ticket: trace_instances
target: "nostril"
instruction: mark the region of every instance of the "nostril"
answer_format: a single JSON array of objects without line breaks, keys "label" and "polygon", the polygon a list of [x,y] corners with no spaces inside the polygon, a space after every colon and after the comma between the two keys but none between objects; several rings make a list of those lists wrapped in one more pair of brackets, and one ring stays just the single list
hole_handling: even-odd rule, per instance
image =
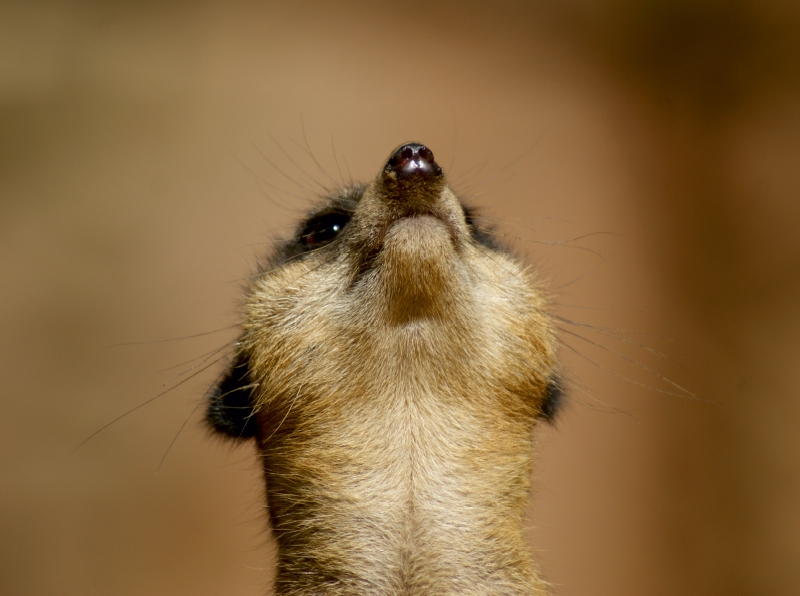
[{"label": "nostril", "polygon": [[420,146],[417,150],[417,154],[419,155],[422,160],[429,162],[434,162],[434,158],[432,152],[428,148],[424,146]]},{"label": "nostril", "polygon": [[408,143],[397,148],[388,161],[385,167],[385,171],[393,173],[402,178],[414,175],[418,175],[434,177],[442,175],[442,170],[434,160],[433,152],[425,146],[418,143]]}]

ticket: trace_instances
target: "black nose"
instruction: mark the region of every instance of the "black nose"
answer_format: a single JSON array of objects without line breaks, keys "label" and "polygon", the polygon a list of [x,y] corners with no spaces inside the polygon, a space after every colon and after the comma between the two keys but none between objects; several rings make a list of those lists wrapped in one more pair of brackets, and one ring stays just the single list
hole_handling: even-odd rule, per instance
[{"label": "black nose", "polygon": [[433,153],[424,145],[417,143],[409,143],[398,147],[389,159],[385,167],[385,171],[395,173],[399,179],[413,176],[434,177],[442,175],[442,171],[438,164],[434,161]]}]

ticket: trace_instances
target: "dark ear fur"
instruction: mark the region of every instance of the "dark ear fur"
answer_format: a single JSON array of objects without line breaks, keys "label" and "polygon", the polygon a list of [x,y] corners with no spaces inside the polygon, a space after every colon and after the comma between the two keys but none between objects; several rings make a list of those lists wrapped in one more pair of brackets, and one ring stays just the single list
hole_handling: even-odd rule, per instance
[{"label": "dark ear fur", "polygon": [[225,374],[211,392],[206,415],[206,420],[208,424],[214,431],[235,439],[247,439],[257,435],[257,427],[254,415],[254,403],[252,395],[253,386],[249,378],[249,369],[247,356],[238,353]]},{"label": "dark ear fur", "polygon": [[560,379],[556,377],[548,382],[540,408],[539,418],[549,422],[553,422],[563,400],[563,391],[560,383]]}]

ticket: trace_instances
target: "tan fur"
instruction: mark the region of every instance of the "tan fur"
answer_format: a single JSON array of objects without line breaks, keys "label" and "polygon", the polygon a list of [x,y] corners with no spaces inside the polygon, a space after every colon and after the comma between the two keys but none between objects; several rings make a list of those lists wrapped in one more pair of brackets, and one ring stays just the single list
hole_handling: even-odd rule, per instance
[{"label": "tan fur", "polygon": [[249,361],[270,512],[279,547],[278,594],[330,594],[433,595],[456,594],[544,594],[548,592],[535,569],[521,529],[533,462],[532,432],[555,361],[553,330],[543,298],[529,272],[505,254],[473,241],[459,202],[442,178],[441,185],[403,185],[382,173],[367,188],[353,216],[348,237],[263,273],[247,299],[245,331],[239,348]]}]

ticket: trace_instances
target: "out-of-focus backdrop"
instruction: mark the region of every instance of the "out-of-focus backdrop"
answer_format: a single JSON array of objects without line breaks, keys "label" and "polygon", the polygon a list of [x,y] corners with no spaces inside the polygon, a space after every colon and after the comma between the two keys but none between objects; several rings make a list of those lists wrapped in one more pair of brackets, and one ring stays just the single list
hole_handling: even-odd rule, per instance
[{"label": "out-of-focus backdrop", "polygon": [[[390,3],[300,0],[296,2],[0,1],[0,592],[5,595],[259,595],[269,591],[273,551],[261,501],[261,480],[252,446],[233,447],[208,436],[201,423],[203,394],[223,365],[214,351],[235,339],[241,288],[254,263],[322,190],[346,179],[370,179],[396,144],[412,139],[429,145],[451,178],[553,290],[568,385],[567,405],[554,427],[541,428],[528,535],[544,574],[560,596],[723,595],[797,595],[800,589],[800,4],[793,0],[599,0]],[[83,444],[78,445],[114,418],[143,404]]]}]

